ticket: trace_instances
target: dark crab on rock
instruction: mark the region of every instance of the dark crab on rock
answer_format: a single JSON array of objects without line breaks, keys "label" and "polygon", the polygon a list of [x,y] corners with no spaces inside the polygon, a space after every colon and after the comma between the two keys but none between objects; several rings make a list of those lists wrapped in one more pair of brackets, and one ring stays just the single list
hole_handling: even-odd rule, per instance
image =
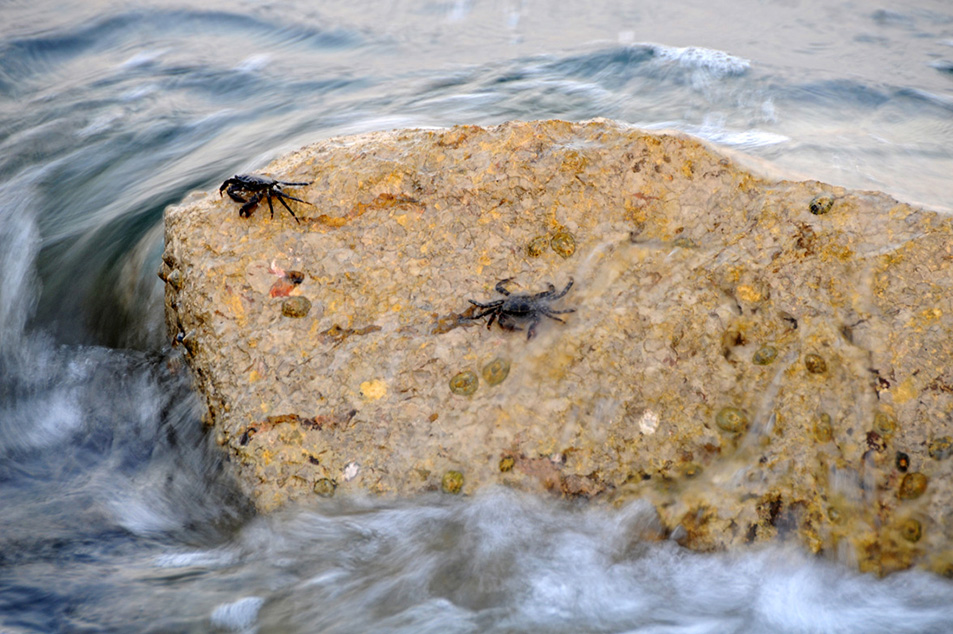
[{"label": "dark crab on rock", "polygon": [[221,196],[223,192],[228,194],[232,200],[243,204],[239,211],[240,216],[246,218],[250,216],[263,197],[267,199],[272,219],[274,215],[272,198],[277,199],[289,212],[296,221],[301,223],[285,200],[292,200],[310,205],[311,203],[289,195],[282,191],[282,186],[288,186],[297,187],[310,185],[310,182],[286,182],[259,175],[238,174],[224,181],[219,190]]},{"label": "dark crab on rock", "polygon": [[565,288],[558,292],[553,284],[549,284],[548,290],[534,294],[511,294],[505,286],[514,278],[508,278],[496,283],[495,290],[505,298],[486,303],[469,300],[471,304],[481,309],[469,319],[477,319],[490,315],[486,326],[489,330],[495,319],[503,330],[523,330],[512,322],[528,322],[527,339],[532,339],[542,316],[565,323],[557,314],[575,313],[575,309],[554,310],[550,305],[555,301],[567,294],[573,284],[571,277]]}]

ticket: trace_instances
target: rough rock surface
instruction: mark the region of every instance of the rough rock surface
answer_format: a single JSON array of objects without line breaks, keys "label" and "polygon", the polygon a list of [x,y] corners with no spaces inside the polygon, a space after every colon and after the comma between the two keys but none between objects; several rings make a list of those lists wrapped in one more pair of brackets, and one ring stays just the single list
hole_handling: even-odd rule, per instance
[{"label": "rough rock surface", "polygon": [[[366,491],[403,495],[432,490],[468,494],[490,483],[617,504],[640,497],[656,504],[662,533],[704,551],[787,537],[814,551],[881,573],[916,565],[949,574],[953,571],[953,287],[953,223],[950,218],[901,204],[879,193],[845,191],[819,182],[764,181],[690,138],[645,133],[613,122],[542,122],[385,132],[323,141],[276,161],[261,172],[278,179],[314,183],[285,191],[314,204],[292,203],[300,224],[277,202],[273,219],[264,201],[249,219],[239,217],[238,204],[212,191],[167,210],[163,271],[170,334],[181,339],[220,441],[232,457],[242,483],[261,510],[298,498]],[[494,285],[506,277],[512,296],[575,285],[552,304],[566,323],[543,317],[534,338],[468,318],[480,303],[502,299]]]}]

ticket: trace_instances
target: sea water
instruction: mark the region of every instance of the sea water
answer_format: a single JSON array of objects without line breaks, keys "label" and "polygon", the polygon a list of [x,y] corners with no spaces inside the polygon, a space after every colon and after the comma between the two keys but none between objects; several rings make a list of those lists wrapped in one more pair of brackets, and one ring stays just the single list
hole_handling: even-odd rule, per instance
[{"label": "sea water", "polygon": [[84,2],[14,0],[0,4],[0,632],[896,632],[949,632],[953,626],[953,583],[920,571],[897,574],[882,580],[858,574],[845,562],[817,560],[795,549],[766,547],[739,554],[700,554],[640,537],[654,518],[639,501],[621,509],[587,508],[490,489],[468,499],[336,500],[258,517],[229,480],[222,457],[204,430],[186,367],[162,326],[162,286],[156,275],[162,247],[162,210],[194,190],[214,188],[233,173],[253,171],[284,152],[330,136],[397,127],[493,124],[513,119],[608,117],[650,129],[678,129],[712,142],[763,173],[885,191],[901,200],[949,212],[953,203],[953,5],[944,0],[903,3],[760,0],[673,0],[668,2],[507,0],[264,2]]}]

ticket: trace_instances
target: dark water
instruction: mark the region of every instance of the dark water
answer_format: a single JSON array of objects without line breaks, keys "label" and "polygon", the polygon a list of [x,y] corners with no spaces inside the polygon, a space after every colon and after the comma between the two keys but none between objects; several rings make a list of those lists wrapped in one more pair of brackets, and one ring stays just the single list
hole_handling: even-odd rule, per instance
[{"label": "dark water", "polygon": [[350,501],[256,518],[235,491],[198,419],[199,407],[179,358],[165,340],[157,266],[162,247],[161,210],[194,189],[214,187],[235,171],[250,171],[290,149],[334,135],[394,127],[491,124],[510,119],[610,117],[649,128],[678,128],[739,152],[759,169],[870,189],[946,211],[953,208],[953,6],[948,1],[870,2],[679,0],[661,3],[508,0],[282,3],[207,1],[198,9],[172,3],[12,1],[0,3],[0,632],[290,631],[315,632],[948,632],[953,622],[953,584],[920,572],[876,580],[795,552],[770,549],[735,557],[697,555],[637,537],[651,518],[638,504],[616,512],[573,509],[493,490],[470,500]]}]

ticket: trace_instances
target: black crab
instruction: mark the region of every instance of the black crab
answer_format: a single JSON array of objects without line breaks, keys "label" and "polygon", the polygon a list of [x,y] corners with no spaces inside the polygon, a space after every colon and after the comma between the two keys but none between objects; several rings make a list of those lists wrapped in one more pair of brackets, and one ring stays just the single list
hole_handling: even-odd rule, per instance
[{"label": "black crab", "polygon": [[565,324],[565,321],[555,315],[575,312],[575,309],[556,310],[551,308],[550,304],[566,295],[574,283],[571,277],[565,288],[558,292],[553,284],[549,284],[548,290],[533,294],[511,294],[505,286],[514,278],[508,278],[496,283],[495,290],[505,298],[486,303],[468,300],[481,310],[468,318],[477,319],[490,315],[487,325],[488,330],[495,320],[503,330],[523,330],[512,322],[517,321],[529,321],[527,339],[531,339],[535,334],[542,315]]},{"label": "black crab", "polygon": [[[298,223],[301,223],[285,200],[288,199],[310,205],[311,203],[289,195],[282,191],[282,186],[290,186],[297,187],[310,185],[310,182],[283,182],[265,176],[241,174],[237,174],[223,182],[219,190],[221,196],[223,192],[228,194],[232,200],[243,204],[239,211],[240,216],[244,218],[250,217],[254,209],[263,197],[267,199],[272,219],[274,215],[272,198],[277,199],[291,214]],[[250,195],[249,199],[243,196]]]}]

